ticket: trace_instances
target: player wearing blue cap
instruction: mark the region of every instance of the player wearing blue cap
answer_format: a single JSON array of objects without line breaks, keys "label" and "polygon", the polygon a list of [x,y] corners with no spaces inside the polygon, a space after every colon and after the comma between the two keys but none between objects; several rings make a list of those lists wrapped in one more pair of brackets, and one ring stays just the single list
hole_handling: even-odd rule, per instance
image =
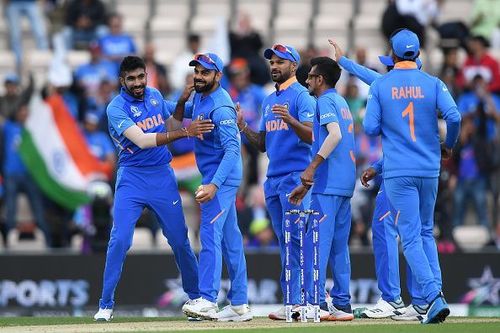
[{"label": "player wearing blue cap", "polygon": [[[194,119],[211,119],[215,127],[213,131],[196,140],[194,148],[197,165],[202,175],[202,184],[196,192],[196,199],[201,205],[201,220],[200,231],[201,249],[199,257],[199,282],[200,298],[185,304],[182,309],[186,315],[203,319],[223,321],[247,321],[253,318],[252,314],[248,305],[246,260],[244,254],[242,235],[238,226],[235,203],[237,191],[242,179],[241,140],[236,121],[237,117],[234,105],[228,93],[220,85],[223,67],[223,62],[215,53],[197,54],[188,66],[194,66],[194,87],[196,92],[192,104],[184,109],[183,100],[179,104],[174,117],[181,122],[183,117]],[[217,298],[220,287],[223,256],[227,265],[232,287],[227,295],[231,304],[218,311]]]},{"label": "player wearing blue cap", "polygon": [[[441,274],[436,247],[432,232],[434,211],[440,166],[441,149],[445,157],[449,156],[458,136],[460,125],[460,117],[456,105],[443,82],[436,78],[418,70],[415,61],[419,54],[419,39],[412,31],[405,29],[392,36],[391,43],[395,66],[391,72],[377,79],[372,83],[368,99],[366,115],[363,123],[366,133],[373,136],[381,135],[384,155],[383,176],[388,197],[396,212],[395,222],[403,245],[403,252],[417,282],[422,287],[422,295],[429,306],[422,319],[422,324],[443,322],[450,312],[441,290]],[[440,110],[447,125],[447,136],[444,144],[440,145],[436,110]]]},{"label": "player wearing blue cap", "polygon": [[[276,44],[264,51],[264,57],[269,60],[272,80],[276,83],[276,91],[266,97],[262,105],[262,117],[259,133],[252,131],[244,121],[242,112],[238,112],[238,126],[241,132],[245,134],[249,142],[262,152],[266,152],[269,159],[267,178],[264,187],[267,208],[271,217],[273,228],[279,242],[282,268],[280,279],[283,293],[286,289],[285,284],[284,266],[285,260],[284,226],[285,212],[291,209],[309,209],[310,195],[306,196],[299,207],[288,203],[288,197],[293,189],[300,184],[300,174],[307,166],[311,159],[312,123],[315,110],[315,101],[308,93],[307,89],[298,82],[295,75],[300,59],[298,52],[289,45]],[[291,282],[291,300],[293,304],[300,304],[299,257],[299,243],[297,225],[293,223],[292,230],[292,245],[294,249],[290,257],[292,273]],[[269,318],[276,320],[285,320],[285,307],[269,314]]]},{"label": "player wearing blue cap", "polygon": [[[341,73],[340,67],[333,59],[326,57],[320,57],[311,59],[311,68],[306,81],[308,85],[310,94],[316,96],[317,103],[313,127],[313,159],[301,175],[301,184],[294,189],[289,197],[290,203],[299,204],[312,185],[311,209],[320,213],[319,222],[319,298],[321,313],[325,312],[330,315],[325,318],[320,314],[320,319],[347,321],[354,319],[350,303],[350,293],[349,286],[351,271],[348,242],[351,225],[351,207],[350,202],[354,189],[356,176],[354,152],[354,131],[352,115],[344,98],[336,92],[335,87]],[[332,306],[328,307],[325,298],[325,291],[326,271],[329,262],[332,272],[334,285],[330,292],[332,300]],[[313,284],[308,281],[307,285],[309,302],[313,303]],[[312,251],[308,245],[306,252],[306,258],[311,258]],[[310,277],[311,265],[306,265],[306,276]],[[307,232],[308,239],[312,240],[312,227]],[[308,226],[312,225],[311,219],[317,217],[309,216]]]},{"label": "player wearing blue cap", "polygon": [[114,98],[107,108],[110,135],[119,151],[119,156],[113,212],[113,225],[108,246],[104,271],[102,295],[99,304],[99,310],[93,318],[99,321],[109,321],[113,318],[114,295],[121,273],[126,254],[131,245],[136,222],[145,207],[154,212],[160,224],[164,235],[172,248],[176,262],[181,272],[183,288],[191,300],[199,297],[198,282],[198,270],[196,258],[190,246],[179,194],[173,171],[169,164],[172,158],[171,154],[165,145],[181,137],[191,137],[210,132],[214,126],[207,120],[194,122],[188,127],[166,132],[167,124],[177,127],[174,119],[169,119],[175,108],[175,103],[165,101],[157,89],[147,87],[147,75],[144,62],[140,57],[128,56],[121,62],[119,79],[122,87],[119,95]]},{"label": "player wearing blue cap", "polygon": [[[401,296],[399,268],[399,252],[397,236],[397,228],[394,222],[395,213],[387,197],[383,180],[382,179],[375,201],[375,207],[372,222],[373,246],[378,287],[381,292],[381,297],[374,307],[361,312],[362,317],[377,319],[391,317],[396,320],[417,320],[421,313],[425,313],[426,302],[421,298],[419,285],[412,278],[411,271],[407,265],[407,286],[413,302],[405,308]],[[357,77],[368,85],[383,75],[375,71],[358,64],[344,56],[340,47],[330,39],[330,44],[334,47],[336,59],[341,67]],[[368,182],[378,175],[382,175],[382,168],[383,160],[379,160],[362,173],[361,183],[368,188]],[[390,70],[395,66],[391,56],[379,56],[379,60]],[[418,57],[415,62],[420,70],[422,64]]]}]

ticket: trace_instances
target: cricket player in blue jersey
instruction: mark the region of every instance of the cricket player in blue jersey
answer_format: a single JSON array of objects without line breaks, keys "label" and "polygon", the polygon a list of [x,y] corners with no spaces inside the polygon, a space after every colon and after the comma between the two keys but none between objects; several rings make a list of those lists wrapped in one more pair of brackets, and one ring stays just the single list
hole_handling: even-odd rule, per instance
[{"label": "cricket player in blue jersey", "polygon": [[[387,197],[383,180],[382,179],[375,201],[375,208],[372,221],[373,247],[378,288],[381,292],[381,297],[373,308],[365,310],[360,316],[375,319],[391,317],[396,320],[401,320],[405,321],[418,320],[420,315],[425,312],[426,301],[421,298],[420,289],[412,277],[411,271],[407,265],[407,285],[412,301],[406,308],[401,298],[399,267],[399,252],[397,236],[397,228],[394,222],[395,213]],[[378,78],[382,76],[380,73],[358,64],[344,56],[341,48],[333,40],[328,41],[334,47],[336,60],[342,68],[369,85]],[[383,160],[381,159],[364,171],[361,177],[361,183],[367,188],[369,181],[382,174],[382,168]],[[380,61],[386,66],[389,71],[394,67],[392,56],[379,56]],[[420,70],[422,64],[418,57],[415,62]]]},{"label": "cricket player in blue jersey", "polygon": [[[405,28],[391,37],[392,55],[395,65],[393,70],[372,83],[368,99],[366,115],[363,123],[366,134],[374,136],[381,135],[384,155],[383,168],[383,176],[387,195],[396,212],[395,220],[401,240],[405,257],[421,289],[422,295],[428,305],[426,312],[422,317],[422,324],[443,322],[450,312],[441,290],[441,276],[436,245],[433,236],[433,218],[442,150],[445,158],[449,156],[458,136],[460,125],[460,116],[455,103],[444,83],[435,77],[418,70],[415,61],[419,54],[419,41],[417,35]],[[438,128],[437,111],[441,112],[447,125],[447,134],[444,144],[440,145]]]},{"label": "cricket player in blue jersey", "polygon": [[[311,160],[312,126],[313,117],[315,112],[315,99],[308,94],[308,90],[298,82],[295,75],[300,59],[299,53],[290,45],[276,44],[264,51],[264,57],[269,60],[272,80],[276,83],[276,91],[266,97],[262,104],[262,117],[258,134],[250,129],[243,118],[243,112],[238,111],[238,127],[252,145],[262,152],[266,152],[269,159],[267,174],[267,179],[264,186],[266,205],[272,221],[273,228],[279,242],[282,268],[280,279],[283,294],[286,289],[284,270],[285,258],[284,228],[285,212],[291,209],[309,209],[310,195],[307,195],[299,206],[295,206],[288,202],[288,198],[291,192],[300,182],[300,174],[307,166]],[[299,241],[297,224],[293,224],[291,232],[292,236],[292,252],[290,256],[291,273],[291,304],[300,304],[299,257]],[[269,314],[269,318],[275,320],[285,320],[285,306]]]},{"label": "cricket player in blue jersey", "polygon": [[154,212],[171,247],[182,276],[183,288],[191,300],[199,298],[197,261],[189,243],[182,209],[182,205],[173,171],[169,164],[172,157],[165,145],[174,140],[184,137],[192,137],[209,132],[214,128],[210,120],[196,121],[188,127],[167,132],[167,122],[176,127],[176,122],[172,119],[168,120],[175,109],[176,103],[164,101],[162,96],[156,89],[147,87],[147,75],[144,62],[140,57],[128,56],[121,62],[119,79],[122,87],[119,95],[114,98],[107,108],[110,135],[119,150],[119,157],[113,213],[113,225],[109,241],[104,272],[102,296],[99,302],[99,310],[93,318],[99,321],[109,321],[113,318],[114,296],[116,287],[120,278],[126,254],[131,245],[136,222],[145,207]]},{"label": "cricket player in blue jersey", "polygon": [[[317,98],[317,103],[313,126],[313,143],[312,147],[313,159],[301,175],[301,183],[292,192],[288,200],[293,204],[299,204],[312,185],[311,209],[319,212],[319,243],[319,283],[320,319],[347,321],[354,319],[351,308],[349,286],[351,271],[348,242],[351,225],[351,211],[350,200],[353,194],[356,176],[354,152],[354,128],[352,116],[347,103],[341,95],[337,93],[335,87],[341,73],[340,67],[333,59],[326,57],[320,57],[311,59],[311,68],[306,81],[308,85],[309,93]],[[332,270],[334,285],[330,292],[333,304],[329,308],[325,300],[325,292],[326,270],[329,262]],[[313,285],[308,281],[307,285],[309,302],[313,301]],[[306,265],[306,276],[310,277],[311,265]],[[312,239],[312,228],[308,228],[307,238]],[[310,258],[311,252],[309,248],[306,252],[306,258]],[[312,225],[311,219],[317,217],[309,216],[308,226]]]},{"label": "cricket player in blue jersey", "polygon": [[[201,205],[201,220],[200,231],[201,249],[199,257],[199,283],[200,297],[192,302],[187,302],[182,309],[186,315],[204,319],[222,321],[247,321],[253,318],[248,304],[247,287],[247,275],[242,236],[237,222],[236,207],[236,196],[242,177],[241,140],[237,125],[237,114],[229,94],[220,85],[223,67],[223,61],[214,53],[196,54],[189,66],[194,66],[194,87],[196,92],[191,106],[184,108],[183,101],[179,104],[174,117],[181,122],[182,117],[194,119],[210,119],[215,127],[213,131],[196,140],[194,148],[197,165],[202,175],[202,184],[196,192],[196,199]],[[231,286],[228,296],[230,304],[218,312],[217,298],[220,287],[223,256],[228,268]]]}]

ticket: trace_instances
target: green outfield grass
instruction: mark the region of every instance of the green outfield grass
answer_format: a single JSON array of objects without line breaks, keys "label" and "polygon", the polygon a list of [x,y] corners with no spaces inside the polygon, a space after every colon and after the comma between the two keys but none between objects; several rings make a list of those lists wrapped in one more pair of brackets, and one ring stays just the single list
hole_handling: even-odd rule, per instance
[{"label": "green outfield grass", "polygon": [[323,322],[319,324],[310,323],[306,324],[277,322],[262,318],[258,318],[250,322],[241,323],[190,322],[182,318],[118,318],[109,323],[95,323],[89,318],[55,317],[14,317],[12,318],[0,318],[0,332],[14,332],[18,333],[27,332],[35,333],[50,332],[70,332],[74,333],[83,332],[87,333],[94,332],[119,333],[140,332],[144,333],[149,332],[201,332],[206,331],[210,332],[243,333],[253,333],[264,332],[268,333],[279,332],[293,333],[297,332],[330,333],[360,333],[364,332],[375,333],[402,333],[425,332],[452,333],[500,333],[500,318],[449,318],[444,324],[436,325],[422,325],[415,323],[400,323],[389,320],[356,320],[348,323],[336,322]]}]

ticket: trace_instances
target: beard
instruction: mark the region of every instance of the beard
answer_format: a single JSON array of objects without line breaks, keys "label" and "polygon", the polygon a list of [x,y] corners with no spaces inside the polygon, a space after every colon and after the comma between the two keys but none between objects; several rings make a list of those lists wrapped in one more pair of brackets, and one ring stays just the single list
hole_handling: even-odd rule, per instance
[{"label": "beard", "polygon": [[203,93],[212,90],[216,83],[215,79],[210,82],[204,81],[195,81],[194,84],[195,82],[194,86],[196,93]]},{"label": "beard", "polygon": [[274,71],[276,72],[271,72],[271,77],[272,81],[277,83],[280,84],[284,82],[290,78],[291,77],[291,73],[288,71],[285,72],[281,71]]},{"label": "beard", "polygon": [[144,95],[146,85],[145,84],[141,84],[136,86],[130,87],[127,86],[127,91],[128,89],[129,94],[136,98],[142,98]]}]

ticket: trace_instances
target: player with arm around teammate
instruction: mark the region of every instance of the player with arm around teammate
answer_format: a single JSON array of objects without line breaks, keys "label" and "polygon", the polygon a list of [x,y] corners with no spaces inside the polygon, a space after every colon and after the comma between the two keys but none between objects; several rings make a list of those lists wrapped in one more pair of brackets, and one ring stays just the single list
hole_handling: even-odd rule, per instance
[{"label": "player with arm around teammate", "polygon": [[[348,242],[351,225],[351,211],[350,200],[353,194],[356,177],[354,151],[353,119],[346,101],[335,89],[335,85],[340,77],[341,69],[333,59],[326,57],[321,57],[310,60],[312,66],[306,82],[309,87],[309,92],[317,98],[317,103],[313,126],[314,140],[312,148],[314,158],[301,175],[301,183],[292,192],[289,199],[292,204],[298,205],[312,186],[311,210],[319,212],[319,284],[320,318],[324,320],[333,320],[348,321],[354,318],[351,307],[349,286],[351,271]],[[332,300],[332,306],[328,306],[325,300],[325,292],[326,270],[329,262],[332,270],[334,285],[330,293]],[[309,280],[307,284],[309,301],[312,303],[313,292],[312,285]],[[312,239],[311,232],[312,228],[308,228],[307,239]],[[310,276],[311,265],[307,265],[306,276]],[[312,226],[312,219],[317,217],[309,216],[308,226]]]},{"label": "player with arm around teammate", "polygon": [[[194,148],[197,165],[202,175],[202,184],[196,192],[196,200],[201,204],[201,216],[200,233],[201,249],[199,257],[199,283],[200,297],[192,302],[187,302],[182,309],[186,315],[203,319],[222,321],[250,321],[253,317],[248,304],[246,259],[245,260],[242,236],[237,222],[236,207],[236,196],[242,177],[241,140],[237,125],[237,117],[234,105],[228,93],[220,85],[223,67],[223,61],[214,53],[196,54],[189,66],[194,66],[194,87],[196,92],[192,104],[186,107],[181,100],[174,116],[179,122],[184,117],[194,119],[210,119],[215,127],[211,133],[207,133],[196,140]],[[223,257],[227,265],[231,286],[228,295],[229,305],[218,311],[217,298],[220,287]]]},{"label": "player with arm around teammate", "polygon": [[[403,252],[417,282],[421,288],[422,296],[428,306],[422,317],[422,324],[443,322],[450,312],[441,290],[441,276],[436,245],[433,236],[433,218],[442,148],[445,156],[450,155],[459,133],[460,117],[455,103],[448,90],[442,81],[419,70],[415,61],[419,54],[419,39],[413,32],[403,28],[391,38],[392,56],[395,65],[393,70],[372,83],[368,99],[366,115],[363,123],[366,133],[372,136],[381,135],[384,155],[383,176],[388,197],[396,212],[395,220],[403,247]],[[447,134],[444,144],[440,146],[438,126],[437,110],[441,112],[447,125]]]},{"label": "player with arm around teammate", "polygon": [[98,321],[109,321],[113,318],[114,296],[121,273],[126,254],[131,245],[135,225],[145,206],[154,212],[171,247],[182,276],[183,288],[191,300],[199,298],[198,281],[198,268],[196,259],[189,243],[182,209],[182,205],[173,171],[169,164],[172,157],[165,145],[174,140],[184,137],[191,137],[210,132],[213,128],[212,123],[208,120],[194,122],[188,127],[167,132],[166,128],[168,120],[175,107],[175,103],[166,101],[156,89],[147,87],[147,75],[144,62],[140,57],[128,56],[121,62],[119,79],[122,87],[119,95],[114,98],[107,108],[110,135],[116,146],[120,148],[113,211],[113,225],[107,250],[103,281],[102,295],[99,304],[99,310],[93,318]]},{"label": "player with arm around teammate", "polygon": [[[244,121],[242,111],[238,112],[238,127],[252,145],[262,152],[266,152],[269,159],[267,174],[267,179],[264,184],[264,190],[267,209],[271,217],[273,229],[279,241],[281,260],[281,274],[280,279],[283,295],[286,289],[285,272],[284,268],[285,260],[284,226],[285,212],[291,209],[309,209],[310,195],[307,195],[298,207],[289,203],[288,198],[291,192],[300,182],[300,174],[311,161],[312,124],[315,108],[315,100],[308,93],[307,89],[298,82],[295,75],[300,59],[299,53],[292,46],[276,44],[264,51],[264,57],[269,60],[272,80],[276,83],[276,91],[266,97],[262,104],[262,118],[258,134],[250,129]],[[299,259],[299,242],[297,225],[292,223],[292,237],[291,242],[294,249],[290,255],[291,275],[291,303],[300,305]],[[283,306],[276,311],[270,313],[269,318],[275,320],[285,320],[285,307]]]}]

